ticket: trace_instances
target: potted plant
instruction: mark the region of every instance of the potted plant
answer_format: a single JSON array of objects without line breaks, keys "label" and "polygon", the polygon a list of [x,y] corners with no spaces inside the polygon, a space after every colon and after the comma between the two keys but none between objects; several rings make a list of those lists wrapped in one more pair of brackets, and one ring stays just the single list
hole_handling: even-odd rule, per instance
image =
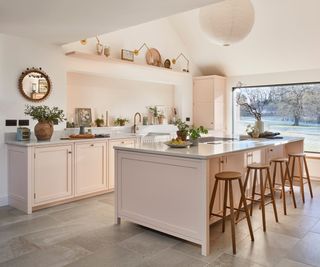
[{"label": "potted plant", "polygon": [[152,117],[152,124],[157,124],[157,121],[156,121],[158,118],[159,114],[157,106],[153,106],[155,107],[148,107],[148,111],[151,113]]},{"label": "potted plant", "polygon": [[189,129],[189,125],[182,121],[181,119],[177,119],[175,125],[176,125],[178,129],[177,133],[177,137],[184,141],[186,141],[188,134]]},{"label": "potted plant", "polygon": [[125,124],[125,123],[129,122],[129,120],[125,118],[118,118],[114,121],[114,125],[117,126],[124,126]]},{"label": "potted plant", "polygon": [[24,112],[26,116],[27,115],[28,115],[32,117],[32,119],[39,121],[38,122],[35,126],[34,130],[37,140],[42,141],[46,141],[51,139],[53,132],[53,124],[56,123],[61,122],[65,120],[65,115],[63,114],[63,110],[62,110],[57,107],[53,107],[51,108],[45,105],[37,106],[26,105],[26,108]]},{"label": "potted plant", "polygon": [[102,127],[104,124],[104,120],[99,118],[98,117],[95,121],[96,126],[98,127]]},{"label": "potted plant", "polygon": [[189,139],[193,144],[194,145],[198,145],[198,140],[199,142],[198,138],[201,137],[201,134],[207,134],[208,132],[208,130],[202,126],[201,126],[197,128],[193,127],[190,130],[189,128],[188,136],[189,134]]},{"label": "potted plant", "polygon": [[165,117],[164,114],[160,113],[158,116],[158,120],[159,124],[163,124],[164,122]]}]

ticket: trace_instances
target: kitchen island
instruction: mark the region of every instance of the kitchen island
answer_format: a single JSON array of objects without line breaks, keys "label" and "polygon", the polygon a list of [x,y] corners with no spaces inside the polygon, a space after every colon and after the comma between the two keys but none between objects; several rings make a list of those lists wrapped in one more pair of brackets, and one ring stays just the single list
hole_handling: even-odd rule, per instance
[{"label": "kitchen island", "polygon": [[[282,139],[252,139],[241,141],[235,140],[201,143],[197,146],[185,148],[170,148],[162,143],[137,143],[131,147],[115,146],[115,221],[118,225],[124,219],[195,243],[201,245],[201,251],[203,255],[209,255],[209,232],[210,224],[215,221],[209,218],[209,204],[216,173],[228,170],[237,171],[245,174],[247,164],[268,162],[274,158],[284,157],[289,153],[303,153],[303,138],[286,137]],[[213,208],[213,213],[221,213],[222,207],[222,186],[218,190],[218,198]],[[239,188],[234,188],[235,205],[239,204],[240,197]]]}]

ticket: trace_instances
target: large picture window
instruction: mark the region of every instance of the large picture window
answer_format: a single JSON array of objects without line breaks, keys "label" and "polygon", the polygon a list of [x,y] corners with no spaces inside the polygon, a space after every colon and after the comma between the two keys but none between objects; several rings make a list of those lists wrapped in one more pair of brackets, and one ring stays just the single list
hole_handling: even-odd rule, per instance
[{"label": "large picture window", "polygon": [[234,134],[246,134],[246,129],[249,124],[254,125],[255,119],[246,108],[237,104],[240,99],[253,103],[261,112],[265,130],[274,132],[278,132],[283,136],[296,136],[305,138],[305,152],[315,152],[320,153],[320,83],[305,83],[303,84],[296,84],[249,87],[243,86],[234,88],[233,93],[233,128]]}]

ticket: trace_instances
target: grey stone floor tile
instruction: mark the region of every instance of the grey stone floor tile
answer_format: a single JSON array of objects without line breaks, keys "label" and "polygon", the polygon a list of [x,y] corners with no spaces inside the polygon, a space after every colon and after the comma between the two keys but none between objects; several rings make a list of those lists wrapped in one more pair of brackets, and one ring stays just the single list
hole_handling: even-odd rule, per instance
[{"label": "grey stone floor tile", "polygon": [[170,248],[168,249],[162,250],[161,252],[145,260],[142,264],[138,265],[140,267],[164,267],[162,266],[169,267],[203,267],[208,265],[207,263],[200,260],[192,257],[186,254],[180,252],[176,250]]},{"label": "grey stone floor tile", "polygon": [[[269,231],[265,232],[261,229],[254,232],[255,242],[249,242],[251,241],[249,237],[245,239],[237,245],[237,252],[236,256],[241,258],[246,259],[264,266],[273,266],[283,259],[292,248],[298,243],[299,240],[300,239]],[[231,250],[227,253],[232,254]]]},{"label": "grey stone floor tile", "polygon": [[38,249],[35,245],[31,243],[22,237],[17,237],[5,242],[1,242],[0,245],[0,263],[7,261],[11,259],[16,258],[22,255],[30,253]]},{"label": "grey stone floor tile", "polygon": [[208,265],[208,267],[259,267],[264,266],[242,258],[224,253],[218,258],[215,261]]},{"label": "grey stone floor tile", "polygon": [[92,253],[83,248],[75,245],[66,243],[65,245],[64,243],[52,246],[45,249],[38,250],[34,252],[24,255],[8,261],[1,263],[0,267],[22,267],[20,266],[27,267],[55,267],[64,266],[72,262],[76,261],[82,257],[87,256]]},{"label": "grey stone floor tile", "polygon": [[311,265],[309,265],[298,262],[287,259],[284,259],[280,261],[276,266],[277,267],[311,267]]},{"label": "grey stone floor tile", "polygon": [[318,221],[313,227],[310,231],[312,232],[319,233],[320,235],[320,220],[318,220]]},{"label": "grey stone floor tile", "polygon": [[127,239],[144,231],[142,228],[132,223],[124,222],[119,225],[115,225],[107,226],[93,230],[85,232],[73,238],[69,239],[69,241],[77,244],[87,249],[88,250],[93,252],[102,248],[103,247],[117,243]]},{"label": "grey stone floor tile", "polygon": [[19,222],[3,226],[0,227],[0,233],[1,241],[4,242],[5,240],[9,240],[15,237],[21,236],[30,233],[35,232],[54,227],[57,225],[57,221],[54,219],[48,216],[40,216],[30,220]]},{"label": "grey stone floor tile", "polygon": [[144,256],[149,256],[159,252],[160,251],[173,246],[179,242],[179,240],[173,237],[154,231],[149,230],[145,230],[145,231],[132,237],[125,240],[119,243],[120,246],[125,248],[139,253],[143,255]]},{"label": "grey stone floor tile", "polygon": [[288,259],[299,262],[315,266],[320,266],[320,234],[310,232],[292,248],[287,257]]},{"label": "grey stone floor tile", "polygon": [[72,263],[65,266],[72,267],[112,267],[134,267],[143,262],[143,258],[140,254],[115,245],[108,245],[90,255]]}]

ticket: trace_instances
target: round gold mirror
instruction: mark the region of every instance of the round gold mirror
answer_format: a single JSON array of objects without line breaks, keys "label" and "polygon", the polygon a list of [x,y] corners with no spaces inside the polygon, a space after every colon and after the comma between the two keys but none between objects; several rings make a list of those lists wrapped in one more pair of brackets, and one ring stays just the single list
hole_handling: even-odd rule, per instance
[{"label": "round gold mirror", "polygon": [[19,89],[21,94],[27,99],[31,101],[37,102],[42,101],[47,98],[50,93],[52,85],[49,76],[40,68],[30,68],[32,69],[27,68],[26,71],[22,72],[22,73],[19,79]]}]

